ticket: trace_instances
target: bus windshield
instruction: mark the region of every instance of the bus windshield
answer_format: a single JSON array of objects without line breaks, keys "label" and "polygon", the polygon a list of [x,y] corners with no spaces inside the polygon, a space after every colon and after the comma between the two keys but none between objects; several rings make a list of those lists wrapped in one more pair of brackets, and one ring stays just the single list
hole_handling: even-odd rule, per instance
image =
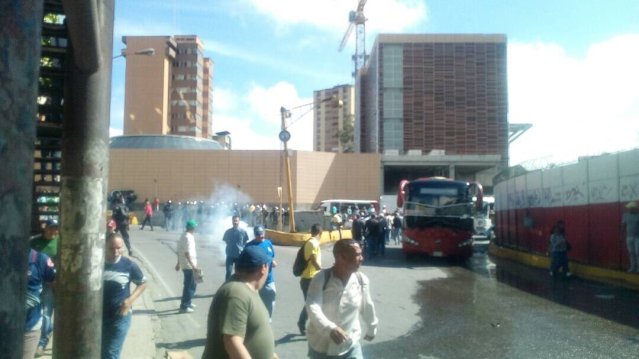
[{"label": "bus windshield", "polygon": [[444,183],[440,182],[436,183],[432,182],[413,182],[408,189],[407,194],[407,200],[405,206],[406,215],[419,216],[471,216],[473,209],[472,202],[467,185],[452,182]]}]

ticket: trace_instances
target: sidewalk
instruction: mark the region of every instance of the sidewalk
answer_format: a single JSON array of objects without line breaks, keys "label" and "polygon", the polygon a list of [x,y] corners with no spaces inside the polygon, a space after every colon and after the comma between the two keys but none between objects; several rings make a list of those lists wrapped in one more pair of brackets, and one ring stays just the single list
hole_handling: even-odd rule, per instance
[{"label": "sidewalk", "polygon": [[[143,359],[156,357],[155,338],[156,325],[159,325],[155,313],[154,303],[151,294],[151,289],[148,287],[133,305],[133,314],[131,326],[124,344],[121,356],[122,359]],[[44,355],[38,358],[52,358],[52,348],[53,340],[50,340]],[[143,263],[138,259],[133,256],[133,260],[142,267],[142,270],[146,273]]]}]

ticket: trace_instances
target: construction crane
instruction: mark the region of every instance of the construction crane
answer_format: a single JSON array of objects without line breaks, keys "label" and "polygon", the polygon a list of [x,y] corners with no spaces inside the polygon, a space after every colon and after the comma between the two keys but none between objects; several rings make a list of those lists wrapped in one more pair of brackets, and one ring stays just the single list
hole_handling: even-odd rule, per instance
[{"label": "construction crane", "polygon": [[356,29],[356,47],[354,55],[352,57],[354,64],[354,68],[353,77],[356,77],[358,72],[364,65],[366,61],[365,34],[365,23],[367,19],[365,18],[363,10],[367,0],[359,0],[357,10],[349,12],[349,26],[346,31],[338,49],[338,51],[342,51],[344,48],[354,28]]}]

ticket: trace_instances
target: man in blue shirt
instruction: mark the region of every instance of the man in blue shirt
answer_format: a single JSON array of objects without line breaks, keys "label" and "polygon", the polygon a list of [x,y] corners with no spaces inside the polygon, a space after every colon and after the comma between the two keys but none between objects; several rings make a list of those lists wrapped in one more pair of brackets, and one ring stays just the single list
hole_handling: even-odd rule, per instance
[{"label": "man in blue shirt", "polygon": [[274,260],[275,254],[271,240],[265,239],[265,230],[263,226],[259,225],[254,227],[254,231],[255,239],[247,243],[246,246],[257,246],[261,248],[265,251],[269,258],[267,279],[263,287],[259,290],[259,294],[267,309],[269,314],[269,318],[272,318],[273,309],[275,304],[276,290],[273,273],[273,268],[277,266],[277,262]]},{"label": "man in blue shirt", "polygon": [[[120,234],[112,233],[107,237],[104,273],[103,313],[102,332],[102,359],[119,359],[122,347],[131,323],[132,311],[132,304],[142,293],[146,288],[146,279],[138,265],[127,257],[122,256],[124,242]],[[137,286],[131,294],[130,287],[131,281]]]},{"label": "man in blue shirt", "polygon": [[232,218],[232,222],[233,226],[224,233],[223,240],[226,244],[226,274],[225,279],[227,282],[233,272],[233,268],[237,261],[248,240],[248,236],[246,231],[239,227],[240,220],[239,216],[235,215]]},{"label": "man in blue shirt", "polygon": [[26,298],[26,313],[25,330],[23,348],[23,358],[34,358],[41,334],[42,318],[42,304],[40,298],[43,288],[45,282],[53,282],[55,278],[55,268],[53,263],[49,257],[30,248],[28,256],[28,261],[29,265],[27,274],[28,278]]}]

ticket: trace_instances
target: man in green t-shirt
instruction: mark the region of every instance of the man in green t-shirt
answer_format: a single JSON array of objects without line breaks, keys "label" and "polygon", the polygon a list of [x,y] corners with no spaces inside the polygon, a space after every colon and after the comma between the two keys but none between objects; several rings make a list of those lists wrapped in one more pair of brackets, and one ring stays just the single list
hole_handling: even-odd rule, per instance
[{"label": "man in green t-shirt", "polygon": [[264,284],[267,279],[269,258],[265,251],[257,246],[249,246],[244,248],[235,265],[235,274],[218,289],[210,308],[208,318],[206,344],[202,358],[225,358],[248,357],[255,359],[269,359],[276,358],[274,351],[274,337],[269,321],[269,314],[259,295],[259,290]]},{"label": "man in green t-shirt", "polygon": [[[30,245],[32,249],[45,254],[57,265],[57,256],[59,236],[58,222],[52,218],[46,221],[45,226],[40,234],[31,237]],[[54,295],[52,283],[45,283],[40,298],[43,313],[42,318],[41,335],[36,353],[38,357],[43,355],[53,331],[53,324],[52,320],[54,308]]]}]

